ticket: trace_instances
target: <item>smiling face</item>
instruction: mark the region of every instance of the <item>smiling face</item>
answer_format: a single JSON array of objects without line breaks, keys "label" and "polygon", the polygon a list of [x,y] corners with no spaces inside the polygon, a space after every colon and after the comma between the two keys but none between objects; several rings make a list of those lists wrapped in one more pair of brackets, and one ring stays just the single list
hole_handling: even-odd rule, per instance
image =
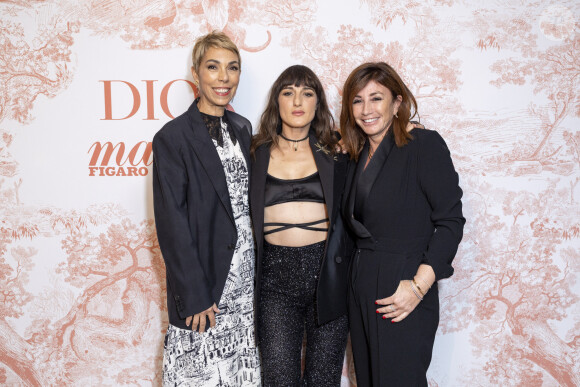
[{"label": "smiling face", "polygon": [[307,86],[300,86],[293,85],[286,86],[279,92],[278,99],[279,111],[282,122],[282,130],[288,134],[294,129],[303,130],[308,130],[315,116],[318,99],[314,90]]},{"label": "smiling face", "polygon": [[393,117],[397,112],[402,100],[401,96],[393,97],[389,89],[371,79],[364,88],[360,90],[354,98],[352,107],[353,115],[357,124],[364,132],[368,136],[370,140],[376,144],[380,143],[387,131],[392,121]]},{"label": "smiling face", "polygon": [[239,57],[233,52],[222,48],[210,47],[205,53],[202,59],[197,72],[192,68],[193,77],[197,84],[200,94],[200,99],[197,104],[199,111],[208,114],[218,116],[223,115],[225,108],[234,96],[238,86],[240,77]]}]

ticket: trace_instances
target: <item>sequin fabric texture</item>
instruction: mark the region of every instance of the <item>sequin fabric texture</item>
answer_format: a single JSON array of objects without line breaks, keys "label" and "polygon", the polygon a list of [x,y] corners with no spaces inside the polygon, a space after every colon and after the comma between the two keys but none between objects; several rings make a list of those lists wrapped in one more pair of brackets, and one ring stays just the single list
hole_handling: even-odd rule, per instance
[{"label": "sequin fabric texture", "polygon": [[244,386],[260,386],[260,367],[258,351],[255,344],[254,331],[253,285],[254,277],[254,251],[248,199],[248,169],[238,142],[232,143],[226,122],[222,122],[222,146],[213,137],[213,141],[223,165],[238,234],[238,239],[223,293],[218,306],[220,313],[216,315],[216,326],[201,334],[169,325],[165,339],[163,374],[163,386],[205,386],[209,387]]},{"label": "sequin fabric texture", "polygon": [[[263,382],[265,387],[290,387],[301,386],[334,387],[340,386],[342,369],[348,330],[348,320],[346,315],[321,326],[316,325],[316,289],[321,262],[324,253],[325,241],[302,247],[291,247],[272,245],[264,241],[264,258],[263,256],[258,325],[262,358]],[[305,331],[307,342],[304,374],[301,380],[301,354],[303,339]]]}]

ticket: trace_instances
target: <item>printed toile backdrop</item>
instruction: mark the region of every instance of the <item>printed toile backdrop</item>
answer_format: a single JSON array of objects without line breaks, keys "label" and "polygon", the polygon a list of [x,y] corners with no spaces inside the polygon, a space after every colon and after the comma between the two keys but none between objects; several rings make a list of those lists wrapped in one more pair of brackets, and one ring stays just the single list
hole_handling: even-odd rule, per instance
[{"label": "printed toile backdrop", "polygon": [[[580,386],[580,257],[580,77],[579,2],[571,0],[488,1],[438,0],[389,2],[380,0],[90,0],[1,0],[0,5],[0,351],[0,385],[160,385],[162,340],[167,325],[164,268],[155,234],[152,206],[150,140],[163,124],[186,109],[194,98],[190,54],[195,38],[216,28],[227,32],[242,50],[242,80],[232,108],[257,124],[270,85],[285,67],[298,63],[311,67],[323,80],[335,118],[340,114],[341,87],[350,71],[361,62],[383,60],[395,66],[418,100],[421,123],[440,132],[449,145],[464,193],[465,235],[455,261],[455,276],[441,282],[441,320],[428,377],[431,386],[495,385]],[[342,386],[356,386],[352,359],[346,356]]]}]

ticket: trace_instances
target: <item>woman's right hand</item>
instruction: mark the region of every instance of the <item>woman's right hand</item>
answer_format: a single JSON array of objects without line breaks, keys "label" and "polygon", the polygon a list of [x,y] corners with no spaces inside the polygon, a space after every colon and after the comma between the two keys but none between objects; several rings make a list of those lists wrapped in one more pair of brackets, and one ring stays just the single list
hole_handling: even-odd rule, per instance
[{"label": "woman's right hand", "polygon": [[206,326],[206,315],[210,321],[210,327],[214,327],[216,322],[215,321],[215,314],[220,312],[215,303],[211,307],[206,310],[192,316],[186,317],[186,325],[189,326],[193,320],[192,330],[195,331],[197,330],[199,324],[199,333],[204,333]]},{"label": "woman's right hand", "polygon": [[390,319],[392,323],[400,322],[413,312],[421,300],[418,297],[412,289],[411,281],[407,280],[401,280],[398,287],[392,296],[382,299],[376,300],[375,304],[380,306],[375,312],[383,314],[383,319]]}]

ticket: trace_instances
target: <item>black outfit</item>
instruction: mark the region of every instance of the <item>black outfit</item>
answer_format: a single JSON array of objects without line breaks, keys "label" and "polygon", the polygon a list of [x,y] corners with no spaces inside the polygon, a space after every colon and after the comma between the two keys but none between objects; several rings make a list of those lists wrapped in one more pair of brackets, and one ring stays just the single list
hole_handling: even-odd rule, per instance
[{"label": "black outfit", "polygon": [[305,372],[302,385],[339,387],[346,344],[348,328],[348,317],[344,315],[322,325],[316,324],[316,311],[315,294],[318,275],[324,251],[324,241],[310,245],[298,247],[291,247],[272,245],[264,241],[264,252],[262,262],[262,276],[257,328],[261,339],[260,346],[263,385],[267,387],[290,386],[299,386],[301,377],[301,351],[305,330],[307,339]]},{"label": "black outfit", "polygon": [[[313,202],[324,203],[324,197],[319,172],[313,174],[300,179],[280,179],[268,174],[266,179],[265,200],[265,208],[273,205],[295,201],[302,202]],[[306,230],[328,232],[327,228],[320,226],[316,226],[322,223],[326,223],[329,219],[326,218],[318,220],[304,223],[294,223],[274,222],[264,223],[264,227],[272,226],[277,227],[268,231],[264,231],[264,236],[292,228],[298,228]]]},{"label": "black outfit", "polygon": [[[267,175],[270,156],[270,145],[266,144],[256,150],[252,171],[250,189],[250,203],[256,241],[256,290],[258,327],[257,331],[262,360],[263,386],[300,386],[300,354],[305,329],[307,334],[306,364],[303,383],[309,386],[339,386],[348,330],[348,321],[346,315],[346,301],[348,265],[353,246],[352,241],[344,227],[339,209],[343,194],[348,162],[346,155],[336,154],[335,159],[318,147],[315,135],[311,132],[309,141],[318,171],[318,176],[314,175],[292,181],[282,181]],[[292,247],[271,245],[264,241],[264,206],[296,199],[319,202],[321,192],[328,211],[330,228],[326,241],[306,246]],[[268,224],[277,227],[274,232],[293,227],[327,230],[318,224],[327,221],[323,219],[312,224]]]},{"label": "black outfit", "polygon": [[427,386],[426,373],[430,363],[434,339],[439,319],[439,303],[436,282],[415,309],[402,322],[392,323],[376,313],[375,301],[393,295],[401,280],[411,280],[421,263],[430,264],[434,271],[437,280],[451,276],[453,272],[451,265],[463,233],[464,220],[461,203],[462,191],[445,142],[437,132],[415,128],[411,133],[414,139],[399,149],[395,144],[392,132],[388,132],[364,170],[364,165],[368,157],[368,140],[363,149],[356,168],[351,168],[347,181],[350,192],[344,202],[345,218],[357,239],[357,248],[352,259],[348,302],[350,330],[357,382],[361,386]]},{"label": "black outfit", "polygon": [[[186,317],[199,313],[218,303],[222,294],[238,239],[237,231],[223,165],[195,100],[186,112],[169,122],[153,137],[153,186],[155,219],[158,238],[166,267],[167,289],[167,305],[170,324],[183,329],[189,329],[185,324]],[[224,116],[228,123],[228,132],[238,141],[249,170],[249,150],[251,139],[251,124],[247,119],[226,109]]]}]

